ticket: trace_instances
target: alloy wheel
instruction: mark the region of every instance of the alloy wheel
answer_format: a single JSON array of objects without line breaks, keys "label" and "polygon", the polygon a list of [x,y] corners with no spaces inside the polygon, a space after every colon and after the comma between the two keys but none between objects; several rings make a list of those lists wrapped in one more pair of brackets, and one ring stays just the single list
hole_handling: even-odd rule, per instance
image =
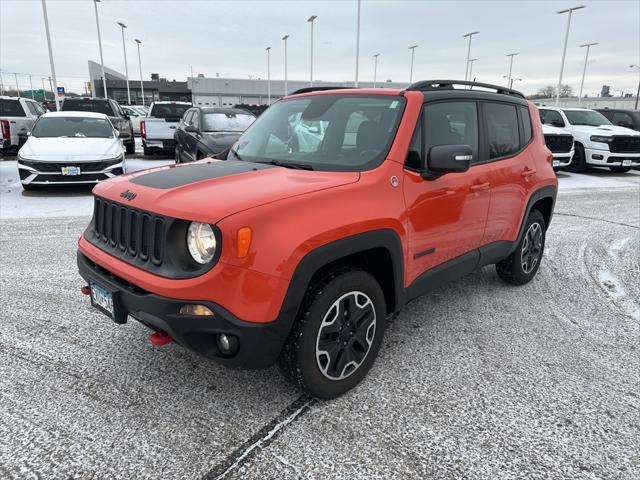
[{"label": "alloy wheel", "polygon": [[525,274],[528,274],[532,272],[538,263],[542,252],[542,244],[543,236],[542,229],[539,223],[535,222],[530,226],[526,233],[522,247],[521,256],[521,265]]}]

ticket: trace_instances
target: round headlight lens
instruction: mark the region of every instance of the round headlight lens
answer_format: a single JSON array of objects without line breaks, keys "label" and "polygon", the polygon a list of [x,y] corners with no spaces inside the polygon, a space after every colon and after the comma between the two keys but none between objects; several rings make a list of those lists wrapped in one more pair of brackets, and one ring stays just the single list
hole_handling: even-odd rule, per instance
[{"label": "round headlight lens", "polygon": [[189,226],[187,234],[187,243],[188,249],[193,259],[200,264],[204,264],[208,263],[212,260],[216,253],[217,243],[215,235],[210,225],[205,223],[196,222],[192,222]]}]

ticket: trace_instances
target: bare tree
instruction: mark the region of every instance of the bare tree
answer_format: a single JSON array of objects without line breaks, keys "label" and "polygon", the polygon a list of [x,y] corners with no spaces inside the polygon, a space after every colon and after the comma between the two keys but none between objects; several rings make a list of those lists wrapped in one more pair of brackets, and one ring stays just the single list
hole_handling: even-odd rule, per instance
[{"label": "bare tree", "polygon": [[573,90],[571,86],[567,84],[565,84],[560,86],[560,97],[569,97],[573,96]]}]

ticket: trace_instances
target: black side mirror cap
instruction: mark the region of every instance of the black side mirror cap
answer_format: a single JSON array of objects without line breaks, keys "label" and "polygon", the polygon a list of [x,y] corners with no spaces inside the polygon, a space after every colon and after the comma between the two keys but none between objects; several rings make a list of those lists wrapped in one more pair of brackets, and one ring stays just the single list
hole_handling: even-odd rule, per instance
[{"label": "black side mirror cap", "polygon": [[429,172],[442,174],[447,173],[458,173],[467,171],[469,169],[473,155],[472,148],[468,145],[439,145],[431,147],[428,153],[427,164]]},{"label": "black side mirror cap", "polygon": [[191,124],[190,124],[185,127],[185,131],[187,132],[194,133],[199,133],[199,129],[193,125]]}]

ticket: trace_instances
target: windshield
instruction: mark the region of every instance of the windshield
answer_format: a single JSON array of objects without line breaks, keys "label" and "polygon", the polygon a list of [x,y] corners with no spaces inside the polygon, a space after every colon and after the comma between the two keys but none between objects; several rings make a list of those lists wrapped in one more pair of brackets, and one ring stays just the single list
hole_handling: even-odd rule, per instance
[{"label": "windshield", "polygon": [[191,104],[175,104],[172,103],[168,104],[154,104],[150,112],[149,116],[152,117],[166,119],[174,119],[177,121],[182,118],[184,114],[187,110],[191,108]]},{"label": "windshield", "polygon": [[63,117],[42,117],[35,125],[31,135],[35,137],[47,138],[58,137],[93,138],[114,138],[114,131],[109,121],[103,118]]},{"label": "windshield", "polygon": [[271,162],[318,170],[335,171],[358,171],[374,168],[382,162],[392,144],[403,109],[405,101],[403,97],[382,95],[343,94],[339,95],[323,94],[279,101],[265,111],[237,141],[230,153],[230,158],[260,162]]},{"label": "windshield", "polygon": [[564,112],[571,125],[585,125],[592,126],[611,125],[611,123],[608,119],[598,112],[587,110],[564,110]]},{"label": "windshield", "polygon": [[100,113],[110,116],[114,116],[114,113],[109,103],[106,101],[84,100],[65,100],[62,105],[61,111],[78,111]]},{"label": "windshield", "polygon": [[203,131],[208,132],[243,132],[252,124],[255,119],[253,115],[238,113],[205,113],[203,117]]}]

